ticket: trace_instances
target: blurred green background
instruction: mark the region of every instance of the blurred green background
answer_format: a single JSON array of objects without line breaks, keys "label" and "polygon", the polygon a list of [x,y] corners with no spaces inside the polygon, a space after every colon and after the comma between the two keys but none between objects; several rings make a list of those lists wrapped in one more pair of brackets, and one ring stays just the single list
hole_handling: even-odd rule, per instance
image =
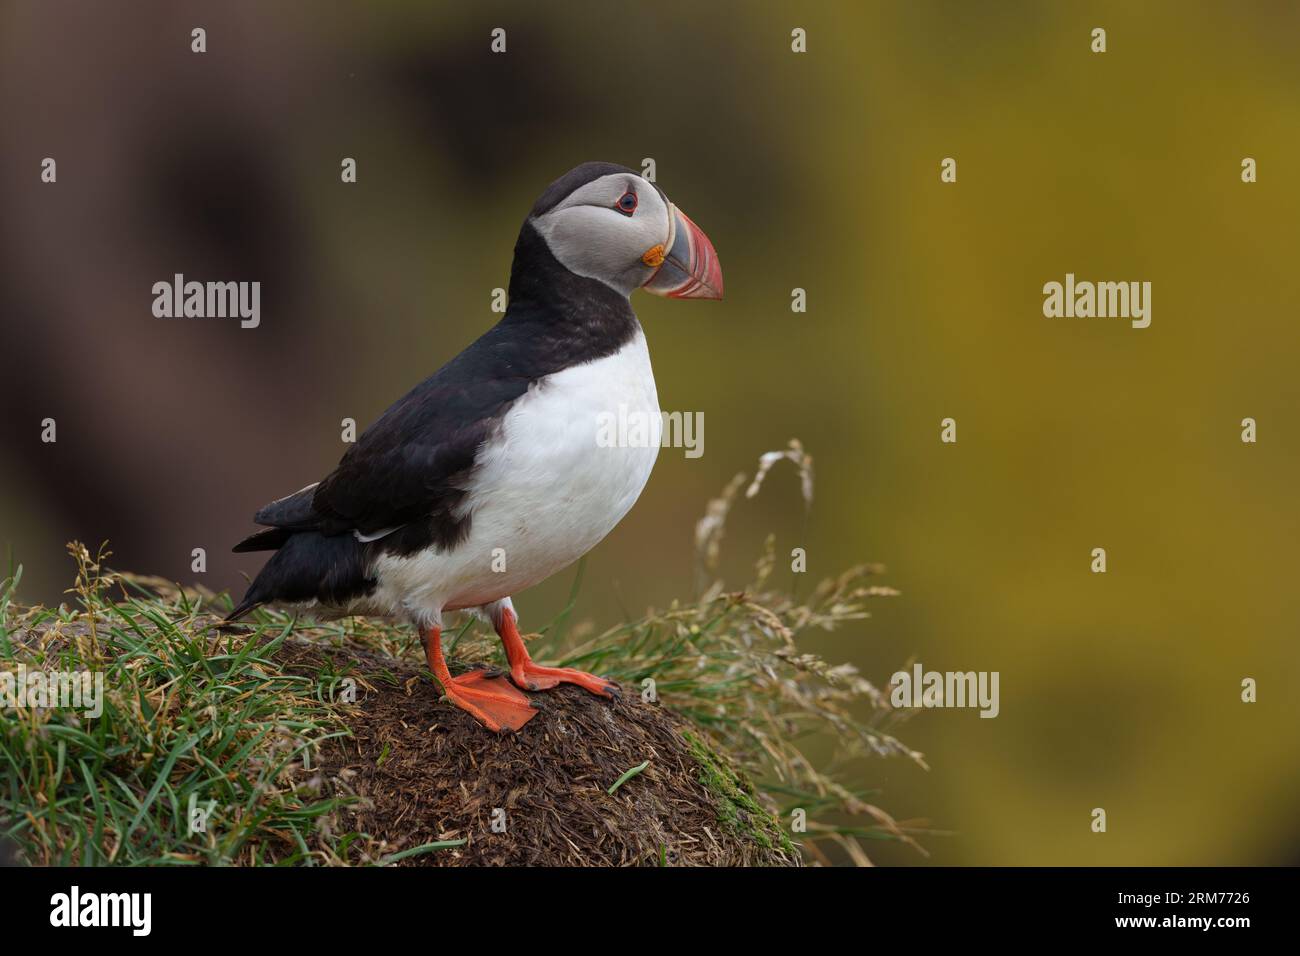
[{"label": "blurred green background", "polygon": [[[813,579],[864,559],[883,562],[902,597],[877,604],[876,617],[810,648],[884,682],[911,657],[933,670],[999,670],[1002,714],[925,711],[899,731],[933,767],[870,761],[853,772],[899,818],[924,817],[952,835],[923,840],[936,864],[1235,864],[1300,862],[1296,544],[1300,469],[1300,272],[1293,261],[1300,210],[1300,10],[1294,4],[796,3],[161,4],[68,8],[17,1],[0,8],[0,396],[0,538],[26,566],[25,598],[53,602],[73,577],[63,542],[111,540],[117,566],[188,580],[191,548],[208,549],[207,586],[239,589],[261,559],[227,554],[259,505],[321,477],[340,456],[339,419],[367,422],[492,324],[491,289],[505,284],[521,218],[548,182],[581,160],[656,161],[658,183],[712,238],[725,269],[727,300],[710,305],[638,297],[664,409],[705,412],[705,456],[666,450],[638,506],[592,557],[577,614],[600,626],[692,592],[692,527],[710,496],[761,453],[797,435],[817,459],[817,498],[806,532],[793,473],[781,473],[729,523],[727,577],[740,585],[767,529],[808,550]],[[150,286],[172,276],[262,281],[262,326],[154,319]],[[1118,319],[1044,319],[1041,286],[1069,272],[1086,279],[1152,281],[1152,327],[1137,331]],[[527,627],[545,623],[564,605],[571,573],[515,598]],[[927,863],[907,847],[869,847],[879,863]],[[342,157],[358,159],[359,183],[338,182]],[[1238,702],[1244,676],[1259,680],[1259,703]],[[59,443],[41,445],[39,421],[57,418]],[[1092,548],[1108,549],[1108,574],[1089,573]],[[940,444],[939,421],[956,418],[959,443]],[[44,156],[58,159],[57,185],[38,181]],[[1109,833],[1090,833],[1091,808],[1107,809]],[[1258,419],[1258,444],[1238,440],[1244,416]],[[507,54],[489,53],[491,28],[507,29]],[[1240,182],[1244,156],[1258,159],[1259,183]],[[942,158],[958,160],[958,183],[939,182]],[[207,29],[208,53],[190,53],[192,27]],[[792,288],[807,289],[808,313],[790,312]],[[1107,29],[1108,52],[1090,52],[1092,28]],[[807,30],[807,54],[790,51],[793,28]]]}]

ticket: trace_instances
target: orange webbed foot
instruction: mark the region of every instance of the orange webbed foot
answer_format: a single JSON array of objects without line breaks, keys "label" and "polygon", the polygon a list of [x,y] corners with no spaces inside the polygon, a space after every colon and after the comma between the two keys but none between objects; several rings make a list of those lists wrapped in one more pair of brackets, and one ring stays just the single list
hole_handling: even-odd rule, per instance
[{"label": "orange webbed foot", "polygon": [[527,690],[536,691],[551,689],[562,683],[572,683],[596,695],[612,698],[621,693],[618,684],[589,673],[569,668],[547,667],[533,663],[517,626],[517,620],[512,609],[506,608],[495,621],[498,634],[501,638],[510,667],[511,678],[516,685]]},{"label": "orange webbed foot", "polygon": [[462,675],[442,681],[445,696],[455,705],[473,716],[489,729],[498,732],[505,730],[517,731],[536,715],[538,709],[529,702],[528,697],[513,686],[505,677],[482,670],[472,670]]},{"label": "orange webbed foot", "polygon": [[514,665],[511,670],[511,677],[515,684],[522,688],[532,691],[552,689],[562,683],[572,683],[596,695],[612,698],[619,694],[619,688],[617,684],[593,674],[574,669],[542,666],[527,660]]}]

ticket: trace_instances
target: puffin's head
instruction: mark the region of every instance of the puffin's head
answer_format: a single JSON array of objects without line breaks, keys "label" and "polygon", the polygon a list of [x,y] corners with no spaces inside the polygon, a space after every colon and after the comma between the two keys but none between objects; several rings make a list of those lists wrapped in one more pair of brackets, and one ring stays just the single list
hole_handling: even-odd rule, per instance
[{"label": "puffin's head", "polygon": [[578,166],[551,184],[537,202],[528,218],[561,265],[577,275],[595,279],[626,295],[640,287],[654,294],[678,298],[722,299],[723,280],[716,252],[706,235],[654,185],[629,168],[609,163],[590,162]]}]

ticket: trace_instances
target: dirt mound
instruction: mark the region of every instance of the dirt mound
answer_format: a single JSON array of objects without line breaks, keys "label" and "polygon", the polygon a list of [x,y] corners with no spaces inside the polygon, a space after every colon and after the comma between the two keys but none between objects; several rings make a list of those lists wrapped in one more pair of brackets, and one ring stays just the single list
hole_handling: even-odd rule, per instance
[{"label": "dirt mound", "polygon": [[[389,658],[353,661],[363,673],[385,675],[368,679],[346,721],[352,736],[334,739],[323,751],[321,771],[341,779],[365,801],[346,812],[341,824],[386,841],[388,856],[435,841],[464,842],[401,860],[405,865],[799,865],[799,855],[772,816],[755,801],[751,785],[668,711],[628,691],[612,703],[569,685],[531,696],[541,710],[519,733],[493,734],[445,700],[423,669]],[[278,652],[310,667],[332,651],[293,643]],[[644,764],[645,768],[608,793],[627,772]]]}]

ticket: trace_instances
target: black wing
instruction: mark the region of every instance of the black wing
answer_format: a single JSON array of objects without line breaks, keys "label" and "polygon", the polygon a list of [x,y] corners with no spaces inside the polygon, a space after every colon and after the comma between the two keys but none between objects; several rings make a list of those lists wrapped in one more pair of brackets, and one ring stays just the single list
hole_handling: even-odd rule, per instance
[{"label": "black wing", "polygon": [[427,380],[389,409],[344,456],[335,471],[317,486],[310,501],[316,528],[328,535],[354,531],[365,537],[419,523],[428,529],[430,542],[442,547],[454,545],[465,529],[457,513],[467,493],[478,452],[493,433],[510,405],[525,393],[531,381],[523,376],[495,377],[469,382],[439,375]]},{"label": "black wing", "polygon": [[335,470],[320,483],[263,507],[253,520],[269,529],[250,536],[234,548],[238,551],[279,549],[294,532],[313,531],[329,536],[355,532],[364,537],[399,530],[383,539],[399,551],[428,546],[450,547],[460,540],[468,528],[457,512],[467,493],[478,451],[496,430],[506,411],[539,376],[522,354],[527,344],[517,336],[501,335],[499,325],[391,406],[344,455]]}]

